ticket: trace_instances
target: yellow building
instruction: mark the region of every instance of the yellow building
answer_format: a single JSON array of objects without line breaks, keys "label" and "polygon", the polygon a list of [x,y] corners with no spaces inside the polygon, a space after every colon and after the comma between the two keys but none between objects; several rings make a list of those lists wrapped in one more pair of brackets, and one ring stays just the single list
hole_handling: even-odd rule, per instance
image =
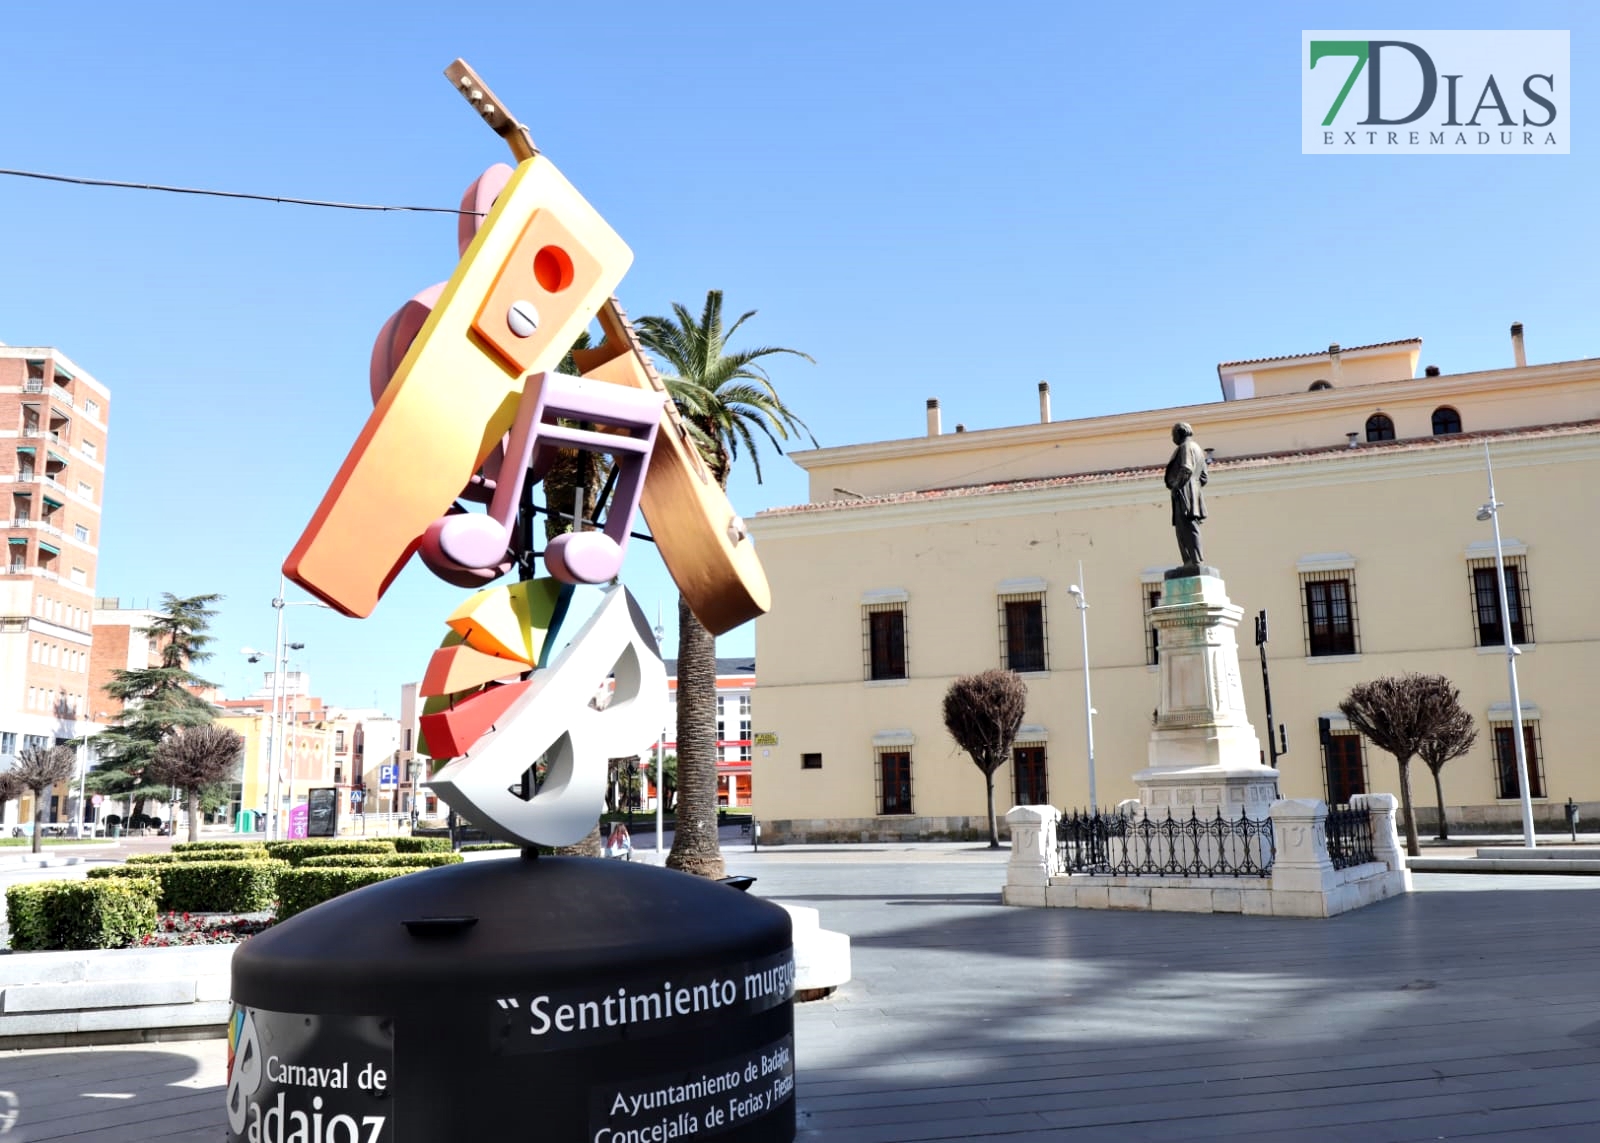
[{"label": "yellow building", "polygon": [[[996,801],[1081,806],[1088,800],[1083,633],[1072,587],[1084,579],[1098,798],[1103,805],[1136,795],[1130,776],[1147,765],[1159,649],[1147,619],[1164,571],[1178,562],[1162,470],[1172,450],[1171,425],[1186,420],[1210,455],[1204,552],[1241,608],[1240,657],[1251,716],[1265,747],[1267,730],[1252,617],[1266,610],[1273,715],[1287,735],[1281,794],[1344,801],[1352,792],[1398,790],[1396,762],[1349,731],[1337,707],[1353,684],[1406,670],[1446,674],[1480,727],[1477,746],[1442,772],[1451,823],[1515,830],[1520,816],[1491,524],[1475,518],[1488,498],[1484,444],[1492,451],[1507,569],[1536,820],[1560,824],[1566,798],[1600,811],[1585,728],[1600,658],[1600,616],[1591,587],[1600,468],[1600,360],[1526,365],[1520,325],[1512,327],[1511,367],[1457,375],[1418,374],[1419,340],[1219,365],[1222,401],[1071,421],[1051,421],[1042,383],[1040,424],[945,434],[930,400],[928,436],[794,453],[810,480],[810,503],[761,513],[752,523],[773,588],[774,608],[755,629],[762,670],[754,698],[754,727],[779,739],[756,760],[756,807],[765,840],[958,836],[983,825],[983,778],[942,727],[941,700],[954,677],[1001,665],[1020,670],[1030,689],[1028,711],[1013,761],[998,773]],[[1411,775],[1421,821],[1432,820],[1432,780],[1419,761]]]}]

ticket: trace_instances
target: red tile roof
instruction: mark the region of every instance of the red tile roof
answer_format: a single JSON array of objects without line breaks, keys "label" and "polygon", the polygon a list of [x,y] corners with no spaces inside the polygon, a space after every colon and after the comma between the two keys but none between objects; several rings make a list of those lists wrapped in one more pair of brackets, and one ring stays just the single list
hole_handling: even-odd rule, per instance
[{"label": "red tile roof", "polygon": [[[1212,470],[1265,468],[1277,464],[1315,458],[1357,457],[1379,452],[1419,452],[1453,448],[1489,440],[1519,440],[1577,436],[1600,431],[1600,418],[1576,422],[1481,431],[1379,442],[1364,442],[1353,448],[1346,444],[1213,459]],[[879,505],[932,501],[1089,484],[1112,483],[1151,478],[1163,471],[1164,463],[1125,468],[909,491],[854,499],[841,499],[768,509],[758,513],[755,519],[822,512],[859,510]]]},{"label": "red tile roof", "polygon": [[[1328,356],[1328,350],[1324,349],[1311,352],[1225,362],[1219,363],[1217,368],[1221,370],[1235,366],[1252,365],[1311,357]],[[1358,351],[1410,345],[1421,345],[1421,338],[1414,338],[1355,346],[1340,346],[1341,355]]]}]

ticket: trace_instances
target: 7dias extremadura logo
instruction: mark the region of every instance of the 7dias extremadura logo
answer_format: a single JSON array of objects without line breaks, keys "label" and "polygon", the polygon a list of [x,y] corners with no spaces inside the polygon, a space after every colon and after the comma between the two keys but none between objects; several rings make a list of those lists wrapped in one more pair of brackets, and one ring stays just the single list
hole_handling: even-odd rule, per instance
[{"label": "7dias extremadura logo", "polygon": [[1302,154],[1570,154],[1570,34],[1565,31],[1306,31],[1302,33]]}]

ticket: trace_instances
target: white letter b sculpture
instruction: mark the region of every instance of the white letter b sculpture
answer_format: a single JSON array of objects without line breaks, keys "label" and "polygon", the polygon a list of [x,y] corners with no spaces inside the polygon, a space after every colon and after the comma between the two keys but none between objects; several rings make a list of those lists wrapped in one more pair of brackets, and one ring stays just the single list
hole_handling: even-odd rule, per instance
[{"label": "white letter b sculpture", "polygon": [[[601,606],[550,666],[535,673],[520,696],[474,745],[439,771],[429,784],[445,800],[490,834],[517,844],[568,845],[588,835],[604,807],[609,759],[641,753],[656,741],[666,713],[666,673],[645,618],[626,588],[610,587]],[[542,782],[524,782],[524,776],[541,756],[546,767]],[[610,704],[597,709],[608,675],[615,678]]]}]

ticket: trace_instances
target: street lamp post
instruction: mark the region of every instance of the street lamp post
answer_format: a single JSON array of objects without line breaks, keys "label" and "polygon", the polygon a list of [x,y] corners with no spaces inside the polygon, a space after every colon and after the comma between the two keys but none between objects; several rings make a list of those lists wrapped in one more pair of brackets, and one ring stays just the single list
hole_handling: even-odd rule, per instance
[{"label": "street lamp post", "polygon": [[1489,446],[1485,441],[1484,448],[1490,500],[1477,511],[1477,521],[1493,521],[1501,629],[1506,652],[1509,687],[1514,729],[1514,746],[1525,848],[1536,848],[1527,759],[1515,656],[1521,653],[1513,643],[1502,537],[1497,512],[1504,505],[1496,499]]},{"label": "street lamp post", "polygon": [[85,738],[83,745],[84,750],[82,766],[79,777],[79,801],[77,817],[77,836],[83,837],[88,823],[87,816],[87,801],[86,783],[87,773],[93,764],[93,754],[92,741],[102,728],[99,722],[108,716],[108,712],[96,712],[94,725],[101,729],[92,730]]},{"label": "street lamp post", "polygon": [[1068,591],[1075,598],[1082,630],[1087,756],[1089,803],[1091,814],[1097,809],[1097,798],[1094,751],[1093,716],[1089,653],[1086,613],[1089,607],[1080,584],[1084,579],[1081,559],[1078,565],[1079,583],[1070,585]]},{"label": "street lamp post", "polygon": [[[656,786],[657,790],[656,807],[656,853],[658,857],[662,853],[664,834],[664,754],[665,726],[663,722],[659,735],[657,745]],[[659,653],[665,630],[663,622],[661,605],[658,600],[658,616],[654,631]]]},{"label": "street lamp post", "polygon": [[[270,723],[273,729],[269,760],[267,837],[272,840],[280,838],[280,790],[281,772],[284,756],[284,716],[287,705],[287,686],[286,675],[289,651],[304,649],[305,643],[284,643],[284,608],[291,606],[315,606],[333,610],[329,605],[319,600],[288,601],[284,598],[287,582],[285,576],[280,575],[280,590],[270,603],[277,612],[273,662],[275,667],[271,697]],[[252,663],[259,661],[265,654],[247,647],[242,650]]]}]

